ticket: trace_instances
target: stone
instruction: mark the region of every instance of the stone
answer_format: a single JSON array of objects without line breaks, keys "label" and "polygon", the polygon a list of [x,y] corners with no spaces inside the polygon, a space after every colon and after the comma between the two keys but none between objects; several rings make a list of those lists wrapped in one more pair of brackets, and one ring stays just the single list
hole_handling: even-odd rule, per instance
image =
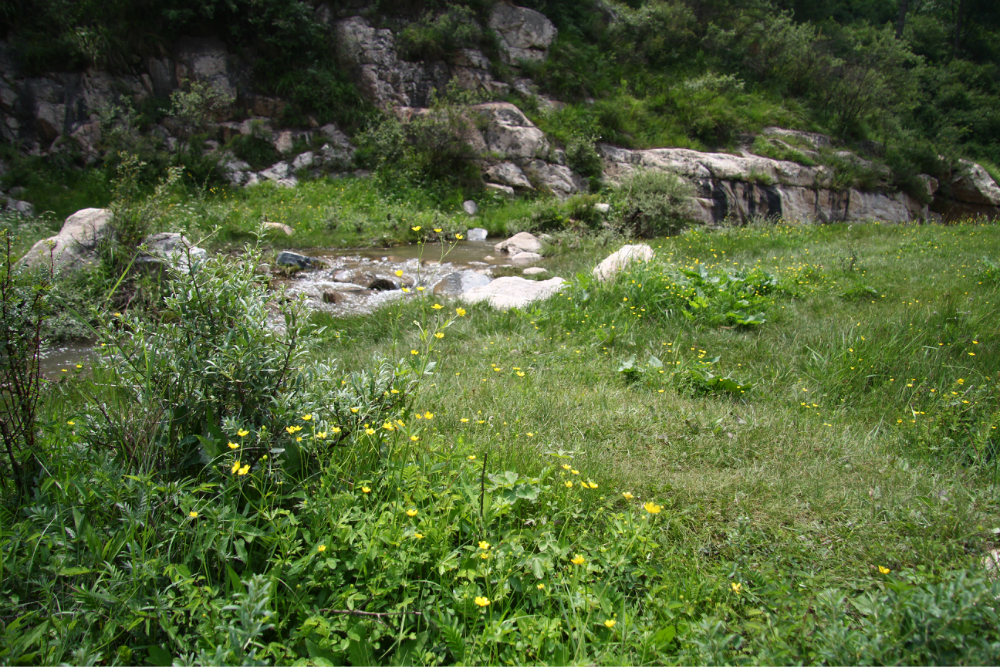
[{"label": "stone", "polygon": [[567,282],[561,278],[555,277],[545,281],[538,281],[517,277],[501,277],[483,286],[474,288],[460,295],[460,299],[467,303],[473,304],[485,301],[495,308],[499,309],[520,308],[536,301],[547,299],[560,291]]},{"label": "stone", "polygon": [[512,198],[516,195],[514,189],[511,187],[494,183],[486,183],[484,186],[486,190],[498,196],[501,196],[505,198]]},{"label": "stone", "polygon": [[523,252],[536,253],[540,253],[542,246],[541,241],[531,233],[527,232],[519,232],[506,240],[496,244],[494,247],[496,252],[514,255]]},{"label": "stone", "polygon": [[635,245],[626,245],[606,258],[593,270],[593,274],[599,281],[604,282],[611,280],[620,272],[630,264],[634,262],[648,262],[655,256],[652,248],[644,243]]},{"label": "stone", "polygon": [[542,275],[548,273],[547,269],[540,267],[527,267],[522,272],[523,275]]},{"label": "stone", "polygon": [[6,204],[7,208],[20,214],[26,217],[34,217],[35,213],[34,206],[30,203],[26,201],[23,201],[12,198],[8,198]]},{"label": "stone", "polygon": [[519,265],[534,263],[543,259],[541,254],[533,252],[520,252],[511,256],[511,261]]},{"label": "stone", "polygon": [[486,241],[488,234],[487,230],[482,228],[473,228],[468,230],[467,229],[466,237],[468,241],[474,241],[478,242],[482,241]]},{"label": "stone", "polygon": [[474,216],[478,214],[478,206],[475,201],[469,200],[463,201],[463,211],[470,216]]},{"label": "stone", "polygon": [[952,178],[950,185],[952,199],[964,202],[994,206],[1000,206],[1000,188],[987,171],[980,165],[968,160],[960,160],[960,167],[958,171]]},{"label": "stone", "polygon": [[448,274],[435,285],[432,290],[435,295],[444,296],[457,296],[475,288],[484,286],[492,282],[491,278],[471,270],[464,270]]},{"label": "stone", "polygon": [[583,179],[575,174],[568,167],[539,160],[535,160],[530,163],[529,172],[541,190],[547,190],[561,199],[585,189],[586,184]]},{"label": "stone", "polygon": [[330,304],[337,304],[342,303],[345,299],[344,293],[333,290],[325,290],[322,295],[322,302]]},{"label": "stone", "polygon": [[275,263],[279,265],[288,266],[294,266],[303,269],[323,267],[322,261],[315,258],[290,251],[282,251],[277,256]]},{"label": "stone", "polygon": [[284,161],[282,161],[273,165],[264,171],[260,172],[260,176],[269,180],[278,181],[276,180],[284,179],[291,175],[291,169],[288,163]]},{"label": "stone", "polygon": [[213,37],[206,38],[196,37],[181,37],[178,41],[176,49],[176,68],[175,77],[178,82],[187,79],[206,82],[226,97],[235,99],[238,91],[229,69],[229,55],[223,42]]},{"label": "stone", "polygon": [[338,282],[345,283],[352,283],[353,279],[353,273],[348,270],[340,270],[333,274],[334,280]]},{"label": "stone", "polygon": [[558,32],[554,24],[542,14],[534,10],[498,2],[490,15],[489,26],[498,36],[504,62],[516,64],[522,60],[533,61],[542,60],[546,57],[548,48],[557,36]]},{"label": "stone", "polygon": [[487,178],[492,181],[513,188],[532,189],[532,185],[521,169],[515,164],[511,162],[504,162],[487,168],[485,173]]},{"label": "stone", "polygon": [[384,277],[377,277],[366,287],[373,291],[387,291],[400,289],[400,286],[397,282],[390,278]]},{"label": "stone", "polygon": [[548,155],[551,147],[543,132],[532,123],[516,105],[502,102],[474,105],[469,108],[469,113],[478,116],[480,121],[485,127],[481,134],[470,138],[470,143],[477,152],[495,154],[505,161],[527,161]]},{"label": "stone", "polygon": [[594,209],[599,213],[603,215],[609,214],[611,210],[611,205],[607,203],[598,203],[594,205]]},{"label": "stone", "polygon": [[295,171],[310,167],[314,164],[315,156],[314,152],[308,151],[297,156],[292,163],[292,169]]},{"label": "stone", "polygon": [[205,260],[207,256],[207,251],[194,245],[182,234],[165,232],[152,235],[143,240],[142,250],[136,259],[133,267],[135,271],[152,275],[162,275],[169,268],[185,272],[189,271],[192,265]]},{"label": "stone", "polygon": [[277,132],[273,140],[273,144],[275,148],[280,154],[284,155],[289,153],[293,150],[296,133],[289,130]]},{"label": "stone", "polygon": [[279,231],[288,236],[292,236],[295,233],[293,228],[286,224],[274,222],[264,222],[263,226],[266,231]]},{"label": "stone", "polygon": [[279,187],[290,188],[295,188],[298,183],[298,179],[294,176],[288,176],[290,177],[278,179],[274,181],[275,185]]},{"label": "stone", "polygon": [[[814,149],[830,146],[831,142],[828,136],[821,134],[795,130],[791,130],[778,127],[766,127],[761,132],[763,135],[788,139],[789,138],[796,139],[803,143],[807,143]],[[796,146],[791,147],[796,148]]]},{"label": "stone", "polygon": [[35,243],[22,259],[18,261],[18,265],[30,268],[47,265],[50,255],[53,261],[53,267],[56,272],[73,272],[97,260],[97,244],[109,234],[107,227],[112,215],[105,209],[90,208],[81,210],[68,217],[59,233],[55,236]]}]

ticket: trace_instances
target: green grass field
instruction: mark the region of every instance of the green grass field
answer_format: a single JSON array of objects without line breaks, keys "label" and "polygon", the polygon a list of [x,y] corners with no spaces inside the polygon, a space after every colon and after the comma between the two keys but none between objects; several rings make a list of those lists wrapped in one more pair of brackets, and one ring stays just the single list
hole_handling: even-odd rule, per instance
[{"label": "green grass field", "polygon": [[[15,663],[287,664],[602,663],[991,663],[1000,657],[996,602],[1000,589],[983,567],[983,557],[1000,542],[997,445],[1000,420],[1000,228],[994,225],[922,226],[779,224],[705,230],[650,242],[657,257],[601,285],[589,271],[613,249],[585,239],[571,252],[555,246],[548,270],[571,281],[560,295],[525,310],[502,311],[419,297],[395,303],[371,318],[311,317],[320,326],[301,360],[303,385],[273,394],[268,420],[240,413],[198,433],[207,466],[195,476],[122,463],[120,449],[96,447],[95,403],[111,401],[105,367],[59,384],[47,401],[44,444],[49,457],[33,497],[5,505],[0,518],[0,661]],[[218,238],[232,243],[261,216],[304,229],[296,244],[307,245],[311,207],[335,206],[304,191],[285,218],[254,200],[193,202],[232,222]],[[231,382],[256,382],[252,357],[230,359]],[[394,209],[394,216],[434,215],[458,227],[462,219]],[[151,442],[174,442],[154,429]]]}]

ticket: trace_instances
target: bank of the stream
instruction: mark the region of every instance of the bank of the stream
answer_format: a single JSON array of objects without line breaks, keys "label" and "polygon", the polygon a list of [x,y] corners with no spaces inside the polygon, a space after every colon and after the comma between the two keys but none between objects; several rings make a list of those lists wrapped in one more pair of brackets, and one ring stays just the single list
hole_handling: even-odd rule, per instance
[{"label": "bank of the stream", "polygon": [[[1,609],[6,661],[207,662],[510,663],[992,663],[1000,656],[995,601],[1000,591],[983,565],[1000,529],[996,448],[1000,409],[1000,304],[997,226],[778,225],[686,233],[650,243],[657,257],[604,285],[588,275],[609,250],[590,243],[552,258],[548,268],[575,281],[551,300],[506,312],[448,301],[427,290],[363,316],[311,315],[324,328],[295,366],[304,374],[257,413],[233,414],[187,442],[154,428],[154,443],[191,442],[204,458],[193,477],[128,466],[108,443],[98,404],[115,414],[115,386],[144,386],[141,367],[109,378],[109,366],[54,384],[46,405],[43,447],[47,457],[35,495],[3,509]],[[240,332],[257,330],[246,317],[224,334],[230,342],[169,371],[219,378],[217,388],[267,381],[282,348],[260,348],[264,357],[244,356]],[[242,295],[256,283],[233,267],[213,289]],[[109,343],[147,326],[127,316],[107,336]],[[124,414],[138,417],[155,404],[144,388]],[[216,316],[239,312],[237,300],[222,299]],[[193,328],[191,301],[176,324]],[[206,392],[206,405],[230,405]]]}]

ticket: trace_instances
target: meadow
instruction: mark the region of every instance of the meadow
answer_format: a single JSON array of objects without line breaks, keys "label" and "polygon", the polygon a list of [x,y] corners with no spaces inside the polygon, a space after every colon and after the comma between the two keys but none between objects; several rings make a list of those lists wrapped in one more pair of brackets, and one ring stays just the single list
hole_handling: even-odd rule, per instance
[{"label": "meadow", "polygon": [[[415,293],[372,316],[336,319],[275,298],[253,268],[277,247],[415,241],[446,245],[469,224],[454,201],[376,200],[361,182],[346,181],[339,196],[327,186],[174,199],[165,219],[191,231],[218,226],[208,243],[223,251],[251,242],[247,254],[221,253],[191,274],[176,274],[156,317],[130,311],[94,314],[99,349],[92,366],[49,386],[39,406],[34,481],[26,488],[7,478],[0,518],[0,661],[12,664],[429,664],[474,663],[592,664],[993,663],[1000,657],[996,584],[983,559],[1000,541],[997,444],[1000,421],[1000,234],[996,225],[806,225],[789,221],[689,231],[649,241],[657,256],[599,284],[590,269],[626,239],[608,234],[557,233],[547,244],[547,270],[570,281],[561,294],[527,309],[502,312]],[[498,234],[529,223],[541,202],[485,203],[484,226]],[[261,219],[295,224],[297,234],[255,247],[251,231]]]}]

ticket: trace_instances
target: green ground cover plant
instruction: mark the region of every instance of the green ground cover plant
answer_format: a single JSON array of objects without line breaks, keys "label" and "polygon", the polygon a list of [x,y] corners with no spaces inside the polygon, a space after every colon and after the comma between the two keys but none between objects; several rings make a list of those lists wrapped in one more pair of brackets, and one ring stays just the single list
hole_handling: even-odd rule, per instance
[{"label": "green ground cover plant", "polygon": [[[97,367],[46,385],[34,417],[41,454],[29,497],[5,494],[0,516],[0,657],[10,663],[230,664],[650,663],[988,663],[1000,654],[995,601],[1000,590],[981,560],[997,543],[996,449],[1000,410],[996,262],[981,252],[999,241],[997,226],[771,225],[693,230],[651,242],[656,257],[600,284],[589,270],[612,249],[587,239],[550,260],[549,271],[572,278],[560,295],[524,310],[499,311],[419,296],[396,302],[376,318],[309,316],[262,284],[253,248],[172,273],[157,319],[132,311],[100,319]],[[244,216],[250,194],[174,204]],[[295,208],[309,220],[309,186]],[[213,335],[212,318],[235,324]]]}]

